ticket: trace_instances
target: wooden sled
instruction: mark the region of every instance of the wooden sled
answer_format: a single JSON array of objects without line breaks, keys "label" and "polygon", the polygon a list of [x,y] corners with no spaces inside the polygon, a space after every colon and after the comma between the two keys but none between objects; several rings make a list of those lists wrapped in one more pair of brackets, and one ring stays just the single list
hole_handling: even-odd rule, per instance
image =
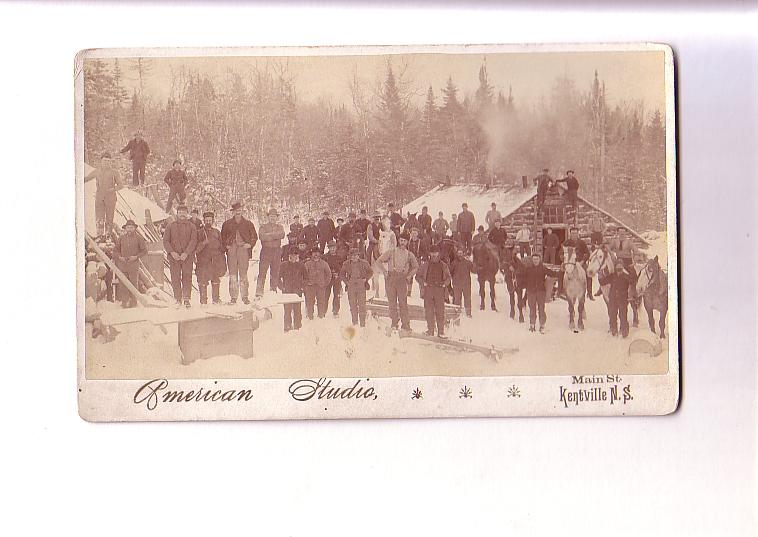
[{"label": "wooden sled", "polygon": [[[370,314],[375,317],[384,317],[389,318],[389,304],[387,300],[374,297],[367,301],[367,309]],[[458,322],[463,311],[461,307],[450,304],[445,304],[445,325],[448,326],[452,323],[454,324]],[[410,321],[426,321],[424,307],[416,304],[408,304],[409,315]]]},{"label": "wooden sled", "polygon": [[407,338],[418,339],[431,342],[442,345],[463,350],[482,353],[486,357],[492,358],[498,363],[505,355],[509,355],[518,352],[518,348],[497,348],[493,346],[484,346],[458,340],[443,338],[410,332],[399,331],[399,338]]}]

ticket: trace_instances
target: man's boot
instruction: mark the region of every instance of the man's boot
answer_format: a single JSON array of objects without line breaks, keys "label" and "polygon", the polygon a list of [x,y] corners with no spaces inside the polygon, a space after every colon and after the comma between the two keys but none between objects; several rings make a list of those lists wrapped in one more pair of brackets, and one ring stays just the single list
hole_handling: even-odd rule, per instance
[{"label": "man's boot", "polygon": [[220,302],[220,283],[211,283],[213,304],[219,304]]}]

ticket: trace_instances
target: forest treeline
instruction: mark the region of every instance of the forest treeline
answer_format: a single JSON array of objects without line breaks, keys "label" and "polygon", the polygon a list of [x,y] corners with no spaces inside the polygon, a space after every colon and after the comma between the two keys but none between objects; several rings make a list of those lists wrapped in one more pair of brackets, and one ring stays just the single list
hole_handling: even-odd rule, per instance
[{"label": "forest treeline", "polygon": [[[309,100],[298,98],[296,83],[286,64],[273,62],[242,72],[231,71],[217,80],[185,69],[173,74],[168,98],[159,102],[143,91],[151,76],[153,60],[140,58],[113,61],[89,60],[85,63],[85,160],[94,165],[103,151],[117,152],[139,128],[153,151],[148,166],[148,183],[160,182],[175,158],[181,158],[192,181],[190,196],[205,188],[213,191],[220,203],[240,199],[260,213],[272,205],[291,212],[316,212],[329,208],[335,213],[366,206],[370,211],[392,201],[403,204],[441,182],[519,183],[522,175],[533,177],[545,166],[556,177],[573,168],[581,183],[580,194],[640,230],[665,228],[665,119],[659,110],[646,110],[643,102],[621,102],[610,108],[606,101],[605,85],[596,72],[593,80],[575,81],[565,76],[557,76],[548,94],[527,96],[533,104],[523,105],[510,90],[496,90],[484,62],[478,72],[478,89],[465,95],[451,77],[441,89],[412,80],[412,65],[394,65],[388,60],[383,77],[372,85],[354,75],[343,82],[349,88],[350,102],[336,105],[327,99]],[[121,162],[124,172],[129,175],[128,162]],[[125,84],[127,75],[138,83]]]}]

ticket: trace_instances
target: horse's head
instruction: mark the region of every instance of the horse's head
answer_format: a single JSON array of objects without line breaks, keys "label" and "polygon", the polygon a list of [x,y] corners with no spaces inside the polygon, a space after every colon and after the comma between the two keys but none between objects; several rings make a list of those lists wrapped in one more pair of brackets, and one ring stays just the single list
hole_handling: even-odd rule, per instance
[{"label": "horse's head", "polygon": [[598,273],[606,262],[609,254],[604,244],[601,248],[596,248],[591,254],[587,266],[587,275],[591,277]]},{"label": "horse's head", "polygon": [[636,290],[638,295],[644,294],[648,288],[654,285],[658,285],[663,274],[659,263],[658,256],[655,257],[647,261],[643,269],[639,271],[636,284]]},{"label": "horse's head", "polygon": [[567,274],[571,275],[574,271],[576,267],[576,254],[574,246],[563,246],[563,268],[566,273]]}]

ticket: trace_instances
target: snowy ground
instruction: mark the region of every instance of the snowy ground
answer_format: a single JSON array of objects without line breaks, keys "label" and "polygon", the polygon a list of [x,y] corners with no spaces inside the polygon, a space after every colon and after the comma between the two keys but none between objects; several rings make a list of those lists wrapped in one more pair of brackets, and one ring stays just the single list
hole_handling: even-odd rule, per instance
[{"label": "snowy ground", "polygon": [[[521,324],[508,318],[509,304],[503,282],[496,286],[498,312],[478,309],[478,285],[473,282],[474,305],[473,318],[462,318],[460,325],[449,332],[450,337],[470,339],[474,343],[519,349],[498,362],[479,353],[454,350],[432,342],[386,337],[384,329],[386,321],[370,320],[365,328],[352,329],[347,298],[343,295],[339,319],[332,318],[331,307],[326,319],[304,320],[301,331],[283,333],[282,306],[272,307],[273,319],[262,323],[254,333],[254,357],[246,360],[238,356],[218,356],[184,365],[180,361],[176,325],[167,325],[165,335],[160,328],[146,322],[119,326],[120,333],[114,341],[92,340],[87,329],[86,356],[87,377],[91,379],[202,378],[254,378],[371,377],[436,375],[465,376],[591,374],[661,374],[667,371],[667,339],[659,356],[628,355],[629,344],[637,334],[648,331],[646,318],[641,317],[640,328],[632,329],[628,339],[614,338],[609,334],[606,308],[602,297],[587,303],[586,331],[576,335],[568,329],[567,303],[560,299],[546,305],[547,326],[545,335],[528,332],[528,322]],[[250,268],[250,287],[254,289],[257,264]],[[411,327],[419,333],[425,330],[425,322],[414,322]],[[222,283],[222,300],[228,295],[226,279]],[[421,303],[415,295],[411,300]],[[414,284],[414,296],[419,288]],[[194,307],[198,307],[196,295]]]}]

